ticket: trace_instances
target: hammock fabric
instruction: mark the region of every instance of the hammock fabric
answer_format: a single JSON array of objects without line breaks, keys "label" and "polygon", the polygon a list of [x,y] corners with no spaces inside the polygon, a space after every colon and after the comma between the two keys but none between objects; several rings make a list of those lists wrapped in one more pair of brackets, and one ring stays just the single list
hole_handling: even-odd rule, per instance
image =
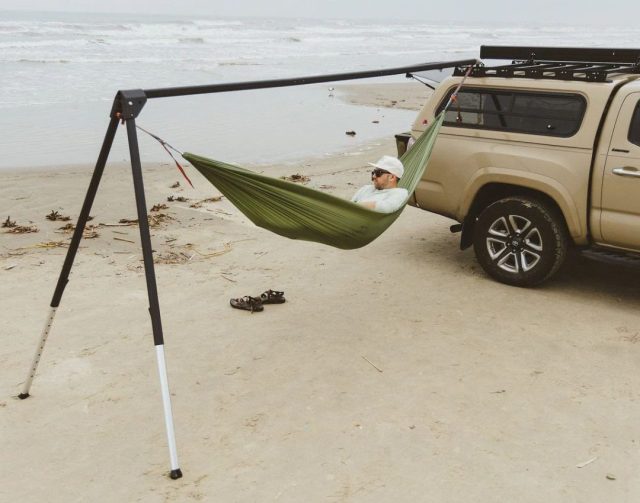
[{"label": "hammock fabric", "polygon": [[[395,212],[387,214],[368,209],[358,204],[297,184],[259,174],[237,166],[184,152],[184,157],[245,215],[256,225],[288,238],[316,242],[343,249],[355,249],[367,245],[384,232],[398,217],[406,205],[407,201]],[[412,194],[423,174],[444,118],[442,112],[401,159],[406,170],[398,185]]]}]

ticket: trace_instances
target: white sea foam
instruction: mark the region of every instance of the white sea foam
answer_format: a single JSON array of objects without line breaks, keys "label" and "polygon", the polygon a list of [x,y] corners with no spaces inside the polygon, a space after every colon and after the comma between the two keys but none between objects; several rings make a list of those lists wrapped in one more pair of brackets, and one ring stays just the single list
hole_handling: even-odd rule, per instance
[{"label": "white sea foam", "polygon": [[[72,109],[84,119],[68,120],[69,138],[86,138],[89,117],[105,118],[116,90],[128,88],[152,88],[280,78],[404,66],[420,62],[478,57],[481,44],[512,45],[548,45],[630,47],[638,44],[640,28],[633,25],[613,29],[586,30],[580,26],[504,26],[440,24],[404,21],[370,22],[344,20],[232,19],[76,14],[12,13],[0,11],[0,71],[5,78],[0,89],[0,109],[20,117],[20,133],[26,137],[44,121],[56,124],[60,114]],[[229,107],[224,114],[229,128],[242,130],[253,109],[248,108],[236,115]],[[11,152],[10,146],[20,141],[17,132],[0,137],[0,151]],[[272,110],[274,123],[282,122],[290,111],[285,100]],[[50,162],[60,162],[55,145],[48,148]],[[227,103],[243,104],[244,98],[225,94]],[[15,130],[12,122],[2,123],[2,131]],[[7,121],[7,113],[0,113],[0,121]],[[211,135],[211,130],[203,127],[203,135]],[[329,117],[328,123],[337,122],[337,117]],[[262,99],[263,94],[255,94],[254,99]],[[340,111],[337,105],[327,110]],[[6,155],[3,163],[12,163]]]}]

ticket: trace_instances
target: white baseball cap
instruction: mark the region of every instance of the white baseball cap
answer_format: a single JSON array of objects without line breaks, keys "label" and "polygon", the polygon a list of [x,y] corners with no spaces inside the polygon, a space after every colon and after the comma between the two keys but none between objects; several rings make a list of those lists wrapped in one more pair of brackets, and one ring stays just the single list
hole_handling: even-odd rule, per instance
[{"label": "white baseball cap", "polygon": [[399,179],[403,176],[404,168],[402,162],[398,159],[392,156],[385,155],[380,158],[376,163],[367,163],[372,166],[386,171],[394,175]]}]

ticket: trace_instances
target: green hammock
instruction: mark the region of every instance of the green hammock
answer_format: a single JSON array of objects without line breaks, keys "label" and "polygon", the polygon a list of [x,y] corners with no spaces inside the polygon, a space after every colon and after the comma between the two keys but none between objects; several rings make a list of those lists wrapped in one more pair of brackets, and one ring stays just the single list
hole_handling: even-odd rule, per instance
[{"label": "green hammock", "polygon": [[[184,152],[183,157],[207,178],[227,198],[256,225],[288,238],[317,242],[343,249],[354,249],[365,246],[382,234],[398,217],[406,204],[394,212],[387,214],[374,211],[347,200],[283,180],[262,175],[237,166]],[[444,117],[442,112],[401,159],[406,170],[398,185],[412,194],[421,178],[431,153]]]}]

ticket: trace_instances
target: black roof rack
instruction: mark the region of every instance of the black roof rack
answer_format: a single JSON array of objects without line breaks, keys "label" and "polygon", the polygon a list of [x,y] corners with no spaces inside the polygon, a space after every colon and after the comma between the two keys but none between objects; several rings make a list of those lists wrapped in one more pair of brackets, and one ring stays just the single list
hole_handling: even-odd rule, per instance
[{"label": "black roof rack", "polygon": [[[511,64],[490,67],[483,64],[476,65],[470,75],[474,77],[486,77],[525,78],[567,80],[576,80],[592,82],[606,82],[611,74],[640,74],[640,49],[545,47],[507,46],[481,46],[480,55],[481,59],[511,60]],[[457,66],[453,75],[460,76],[465,74],[466,68]]]}]

